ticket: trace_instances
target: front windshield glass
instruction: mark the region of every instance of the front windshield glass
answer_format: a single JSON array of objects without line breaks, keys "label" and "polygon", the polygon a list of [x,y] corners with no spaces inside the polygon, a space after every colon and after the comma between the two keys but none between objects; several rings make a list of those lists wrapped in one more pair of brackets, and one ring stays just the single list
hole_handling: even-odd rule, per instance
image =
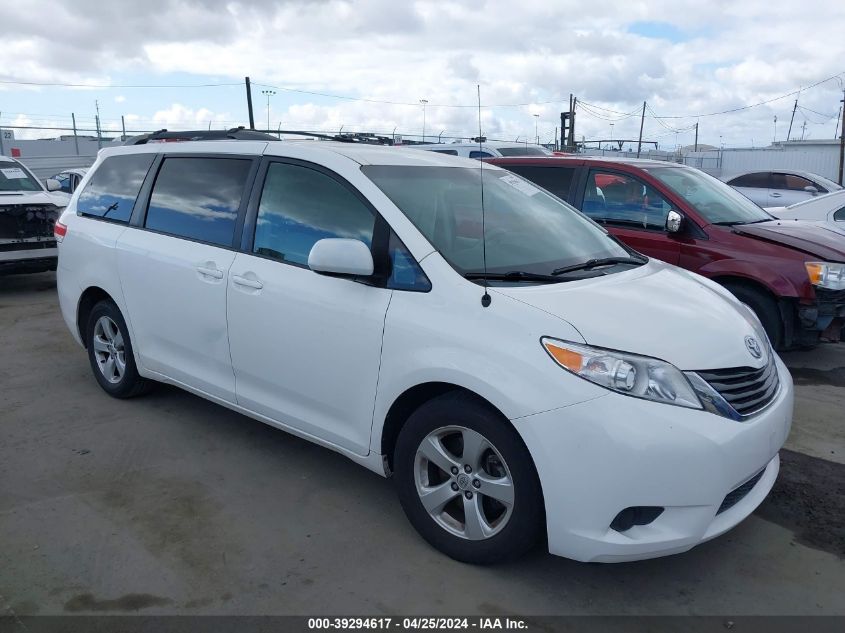
[{"label": "front windshield glass", "polygon": [[[501,169],[485,167],[483,171],[487,272],[503,274],[514,271],[547,275],[562,267],[580,264],[592,259],[630,256],[629,252],[597,225],[570,206],[519,177]],[[480,168],[378,165],[361,167],[363,171],[414,224],[449,263],[461,274],[483,272],[483,259]]]},{"label": "front windshield glass", "polygon": [[708,223],[728,225],[753,223],[771,220],[773,217],[730,186],[703,172],[695,169],[674,167],[647,168],[648,172],[667,186],[678,195],[686,200]]},{"label": "front windshield glass", "polygon": [[547,156],[552,155],[552,152],[540,146],[515,146],[511,147],[500,147],[496,148],[501,155],[506,157],[525,156]]},{"label": "front windshield glass", "polygon": [[41,191],[42,189],[39,183],[22,166],[17,163],[9,161],[0,161],[0,192],[37,191]]}]

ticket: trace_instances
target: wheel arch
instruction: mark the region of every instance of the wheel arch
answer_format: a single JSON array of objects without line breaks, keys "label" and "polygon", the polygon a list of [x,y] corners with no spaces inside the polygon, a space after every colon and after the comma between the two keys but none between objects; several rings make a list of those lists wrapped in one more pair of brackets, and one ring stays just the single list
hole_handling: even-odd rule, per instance
[{"label": "wheel arch", "polygon": [[381,430],[380,451],[383,456],[388,469],[388,475],[393,469],[393,453],[400,430],[411,415],[415,411],[424,403],[447,393],[458,392],[464,393],[488,407],[507,421],[507,418],[498,407],[476,392],[466,387],[454,383],[433,381],[418,384],[407,389],[394,400],[387,412]]},{"label": "wheel arch", "polygon": [[116,304],[115,300],[109,293],[99,286],[91,286],[84,291],[80,297],[77,307],[76,322],[77,331],[82,342],[83,346],[87,348],[87,342],[85,338],[84,328],[91,311],[98,302],[105,300],[109,300]]}]

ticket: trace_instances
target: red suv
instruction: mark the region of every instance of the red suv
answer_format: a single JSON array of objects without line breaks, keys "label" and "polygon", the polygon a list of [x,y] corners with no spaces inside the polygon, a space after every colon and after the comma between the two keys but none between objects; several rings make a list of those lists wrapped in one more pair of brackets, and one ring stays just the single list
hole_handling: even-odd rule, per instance
[{"label": "red suv", "polygon": [[570,157],[497,158],[486,161],[509,169],[575,206],[626,244],[647,255],[685,268],[717,281],[756,312],[776,349],[815,345],[823,331],[828,338],[839,339],[845,318],[845,238],[818,227],[798,221],[778,221],[731,187],[697,169],[660,161]]}]

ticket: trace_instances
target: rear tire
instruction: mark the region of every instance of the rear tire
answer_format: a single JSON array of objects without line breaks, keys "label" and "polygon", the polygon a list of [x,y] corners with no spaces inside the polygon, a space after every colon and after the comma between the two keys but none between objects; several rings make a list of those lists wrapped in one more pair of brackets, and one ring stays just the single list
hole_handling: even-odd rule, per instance
[{"label": "rear tire", "polygon": [[784,323],[776,301],[765,291],[744,284],[731,282],[722,284],[739,300],[749,306],[761,322],[772,345],[777,350],[783,349],[784,341]]},{"label": "rear tire", "polygon": [[128,398],[141,395],[151,388],[152,382],[139,375],[134,359],[133,350],[126,323],[116,305],[111,300],[103,300],[94,305],[88,317],[85,330],[85,338],[89,359],[94,377],[105,392],[116,398]]},{"label": "rear tire", "polygon": [[544,504],[539,480],[530,454],[516,431],[504,417],[478,398],[462,392],[450,392],[424,403],[409,418],[400,431],[394,453],[394,477],[400,502],[409,520],[425,540],[445,554],[459,561],[477,564],[489,564],[517,558],[533,547],[542,534],[544,525]]}]

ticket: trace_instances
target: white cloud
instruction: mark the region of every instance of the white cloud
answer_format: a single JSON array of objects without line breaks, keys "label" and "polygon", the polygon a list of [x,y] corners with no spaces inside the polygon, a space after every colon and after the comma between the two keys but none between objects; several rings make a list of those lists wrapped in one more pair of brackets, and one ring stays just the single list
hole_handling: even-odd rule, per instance
[{"label": "white cloud", "polygon": [[[295,93],[297,105],[271,114],[271,126],[391,130],[396,126],[405,134],[422,132],[421,98],[427,98],[426,132],[474,135],[478,129],[472,109],[444,108],[436,104],[473,104],[478,82],[486,104],[536,103],[522,108],[501,108],[485,114],[485,132],[507,138],[534,134],[534,112],[540,113],[541,137],[550,137],[571,92],[588,103],[628,113],[646,101],[660,114],[687,115],[725,110],[772,98],[845,70],[840,53],[841,26],[845,21],[845,2],[821,0],[796,12],[795,5],[760,0],[699,2],[678,0],[620,3],[608,0],[553,2],[542,0],[480,0],[474,3],[379,0],[311,2],[302,1],[150,0],[144,3],[126,2],[31,0],[25,5],[4,2],[0,14],[7,38],[0,78],[95,83],[127,71],[158,77],[172,72],[232,82],[248,74],[258,83],[413,104],[409,106],[318,99]],[[701,140],[743,143],[771,137],[772,116],[788,117],[793,100],[782,100],[737,114],[701,119]],[[232,116],[216,113],[211,96],[204,107],[174,104],[142,118],[172,127],[222,124]],[[608,137],[612,121],[614,138],[635,136],[640,125],[636,115],[620,120],[616,114],[580,111],[577,120],[578,137]],[[813,134],[831,136],[841,91],[834,80],[802,95],[801,105],[835,117],[818,126],[824,117],[808,118]],[[687,37],[676,41],[633,34],[628,29],[633,22],[665,22]],[[674,144],[674,132],[648,118],[645,136]],[[663,120],[669,127],[689,127],[695,119]],[[264,111],[256,88],[256,119],[261,122]],[[681,143],[691,142],[691,131],[678,136]],[[50,14],[49,22],[32,17]]]},{"label": "white cloud", "polygon": [[119,95],[115,97],[114,100],[116,103],[123,103],[126,101],[126,97],[122,95]]}]

